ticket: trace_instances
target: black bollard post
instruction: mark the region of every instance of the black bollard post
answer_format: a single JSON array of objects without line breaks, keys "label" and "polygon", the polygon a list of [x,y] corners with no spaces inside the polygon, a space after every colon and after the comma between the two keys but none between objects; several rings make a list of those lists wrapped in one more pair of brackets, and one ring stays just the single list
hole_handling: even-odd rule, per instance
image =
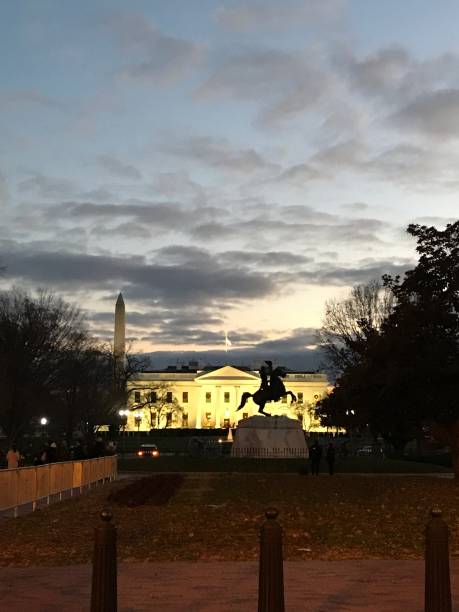
[{"label": "black bollard post", "polygon": [[440,508],[433,508],[431,512],[431,518],[428,523],[426,529],[425,575],[425,612],[452,612],[449,560],[448,537],[448,527],[441,517],[442,514]]},{"label": "black bollard post", "polygon": [[278,511],[273,508],[268,508],[265,513],[266,519],[260,530],[260,549],[259,582],[258,612],[285,612],[284,595],[283,566],[282,539],[282,529],[276,519],[278,515]]},{"label": "black bollard post", "polygon": [[100,515],[103,522],[101,526],[95,528],[94,553],[93,564],[91,599],[91,612],[117,612],[117,561],[116,538],[116,529],[110,522],[112,518],[112,513],[108,510],[103,510]]}]

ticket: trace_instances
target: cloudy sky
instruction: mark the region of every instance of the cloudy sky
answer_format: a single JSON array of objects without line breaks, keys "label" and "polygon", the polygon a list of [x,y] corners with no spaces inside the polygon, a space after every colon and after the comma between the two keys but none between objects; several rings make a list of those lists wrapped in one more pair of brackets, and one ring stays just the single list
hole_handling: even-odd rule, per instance
[{"label": "cloudy sky", "polygon": [[409,221],[441,226],[458,218],[459,154],[459,3],[455,0],[318,0],[78,0],[21,0],[0,3],[0,261],[6,268],[0,286],[49,287],[86,310],[95,335],[111,337],[114,299],[122,290],[128,312],[128,334],[141,350],[215,350],[223,346],[224,330],[228,330],[233,352],[258,351],[269,357],[296,355],[309,368],[326,299],[345,296],[352,285],[409,269],[415,261],[414,243],[404,232]]}]

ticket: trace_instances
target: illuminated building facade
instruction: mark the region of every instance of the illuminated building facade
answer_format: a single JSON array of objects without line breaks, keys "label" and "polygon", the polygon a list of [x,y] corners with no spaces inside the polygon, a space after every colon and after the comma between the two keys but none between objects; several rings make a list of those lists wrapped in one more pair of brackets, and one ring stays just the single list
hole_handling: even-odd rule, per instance
[{"label": "illuminated building facade", "polygon": [[[155,428],[169,427],[188,428],[227,428],[236,426],[239,420],[257,414],[258,407],[250,397],[243,409],[237,411],[243,392],[253,393],[260,387],[260,377],[258,371],[241,366],[226,365],[221,367],[207,367],[201,370],[195,362],[188,365],[138,373],[127,384],[128,398],[126,431],[149,431]],[[289,398],[283,398],[277,402],[271,402],[266,405],[266,411],[274,415],[284,415],[301,420],[304,429],[311,431],[325,431],[315,417],[315,404],[330,391],[330,385],[326,375],[322,373],[289,371],[284,380],[286,388],[297,396],[297,402],[292,404]],[[121,338],[125,329],[124,317],[115,318],[115,335],[118,347],[124,346]]]}]

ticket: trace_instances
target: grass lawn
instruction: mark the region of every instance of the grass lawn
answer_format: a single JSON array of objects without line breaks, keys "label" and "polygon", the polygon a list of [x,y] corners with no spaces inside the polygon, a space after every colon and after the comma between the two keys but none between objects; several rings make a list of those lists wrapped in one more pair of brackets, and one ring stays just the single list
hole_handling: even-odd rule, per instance
[{"label": "grass lawn", "polygon": [[[258,535],[265,508],[272,504],[280,510],[279,519],[284,529],[284,557],[289,560],[302,559],[419,558],[423,556],[425,523],[432,506],[439,505],[451,529],[451,552],[459,555],[459,527],[457,523],[459,508],[459,484],[453,480],[426,476],[384,476],[346,475],[310,477],[293,474],[188,474],[176,495],[164,506],[146,505],[131,508],[110,503],[118,530],[118,555],[120,560],[131,561],[188,560],[254,560],[258,558]],[[124,480],[97,488],[90,494],[66,501],[17,519],[2,519],[0,531],[0,565],[59,565],[90,562],[92,551],[93,528],[100,523],[99,514],[112,490],[126,486],[130,481]]]},{"label": "grass lawn", "polygon": [[[306,461],[299,459],[237,459],[226,456],[211,458],[196,458],[185,456],[169,456],[163,455],[157,458],[145,457],[147,458],[129,457],[119,459],[118,466],[119,471],[146,472],[229,472],[244,473],[252,472],[266,473],[299,473],[300,469],[306,465]],[[450,473],[452,469],[437,465],[390,459],[384,459],[369,456],[369,457],[355,457],[337,460],[335,468],[337,473],[424,473],[441,472]],[[323,459],[321,467],[323,472],[327,471],[326,463]]]}]

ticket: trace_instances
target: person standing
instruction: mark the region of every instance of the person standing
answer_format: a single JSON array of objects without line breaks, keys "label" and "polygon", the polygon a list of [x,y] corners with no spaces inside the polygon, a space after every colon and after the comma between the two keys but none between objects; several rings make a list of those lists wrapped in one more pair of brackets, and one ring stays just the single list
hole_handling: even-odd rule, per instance
[{"label": "person standing", "polygon": [[8,469],[17,469],[19,466],[20,457],[20,453],[19,452],[15,446],[11,446],[8,451],[7,456],[7,465]]},{"label": "person standing", "polygon": [[329,473],[330,475],[334,475],[335,453],[335,448],[332,442],[330,442],[327,448],[326,457],[328,465]]},{"label": "person standing", "polygon": [[312,475],[318,476],[320,467],[320,463],[322,455],[322,448],[316,439],[310,449],[309,454],[310,459],[311,463],[311,469]]}]

